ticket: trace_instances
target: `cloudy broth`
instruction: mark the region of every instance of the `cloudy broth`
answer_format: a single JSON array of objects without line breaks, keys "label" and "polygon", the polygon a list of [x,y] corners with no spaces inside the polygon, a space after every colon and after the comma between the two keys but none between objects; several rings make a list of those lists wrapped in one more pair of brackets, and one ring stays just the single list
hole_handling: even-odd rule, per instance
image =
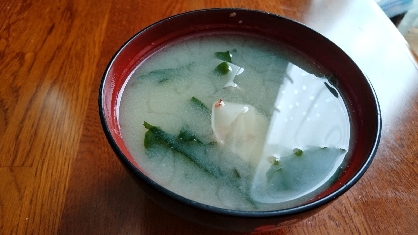
[{"label": "cloudy broth", "polygon": [[241,210],[268,210],[291,207],[310,199],[323,190],[337,177],[345,161],[350,140],[350,125],[348,112],[340,93],[334,86],[335,77],[322,75],[318,67],[315,75],[300,68],[311,63],[288,48],[275,42],[253,36],[233,34],[220,34],[199,36],[178,41],[163,48],[149,57],[130,75],[120,98],[119,120],[123,138],[129,151],[151,179],[179,195],[205,204],[223,208]]}]

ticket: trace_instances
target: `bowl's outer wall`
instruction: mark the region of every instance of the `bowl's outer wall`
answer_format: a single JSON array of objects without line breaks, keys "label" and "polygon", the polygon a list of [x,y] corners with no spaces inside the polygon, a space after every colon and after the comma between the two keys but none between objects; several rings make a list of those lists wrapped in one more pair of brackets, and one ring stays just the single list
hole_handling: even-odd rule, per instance
[{"label": "bowl's outer wall", "polygon": [[[160,204],[171,205],[174,212],[184,211],[183,205],[177,207],[179,200],[185,202],[179,197],[174,199],[168,196],[167,192],[148,178],[130,154],[125,145],[121,136],[117,116],[117,99],[123,85],[128,77],[138,64],[154,52],[171,41],[190,35],[218,31],[233,31],[259,35],[288,45],[311,59],[314,63],[328,70],[329,74],[337,78],[337,87],[344,96],[350,115],[354,135],[352,137],[350,151],[352,155],[347,167],[342,173],[341,177],[328,189],[319,195],[306,205],[300,208],[280,211],[275,214],[283,219],[271,218],[255,219],[254,215],[241,213],[228,213],[224,215],[218,214],[216,209],[210,213],[206,212],[207,217],[191,217],[202,224],[211,225],[214,217],[223,217],[224,224],[217,224],[232,230],[242,230],[244,225],[246,231],[250,231],[258,226],[265,225],[275,225],[284,219],[295,219],[292,214],[304,212],[328,203],[350,188],[362,175],[370,164],[377,149],[381,126],[380,113],[376,96],[369,82],[355,63],[338,47],[329,40],[311,29],[297,22],[275,15],[255,11],[238,9],[212,9],[183,14],[166,19],[156,23],[143,30],[130,39],[118,52],[114,57],[108,67],[102,81],[99,102],[100,113],[105,132],[111,145],[122,161],[142,182],[142,186]],[[195,205],[189,201],[186,207],[190,209],[189,214],[200,213],[204,205]],[[252,225],[249,221],[259,221]]]},{"label": "bowl's outer wall", "polygon": [[132,177],[137,182],[139,186],[149,197],[153,201],[168,211],[187,220],[191,221],[204,226],[221,230],[225,230],[239,232],[269,231],[295,223],[309,217],[325,208],[329,204],[325,204],[303,213],[276,217],[278,216],[250,217],[245,218],[238,216],[232,216],[204,210],[178,202],[175,198],[168,195],[157,190],[148,183],[138,178],[139,177],[130,171]]}]

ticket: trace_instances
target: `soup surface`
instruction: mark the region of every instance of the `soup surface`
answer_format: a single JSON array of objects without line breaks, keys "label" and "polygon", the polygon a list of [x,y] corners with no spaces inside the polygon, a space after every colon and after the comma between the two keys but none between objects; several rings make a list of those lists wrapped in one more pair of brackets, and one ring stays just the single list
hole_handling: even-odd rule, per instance
[{"label": "soup surface", "polygon": [[234,34],[216,34],[184,39],[168,45],[147,58],[129,77],[120,96],[119,113],[121,133],[129,151],[151,179],[177,194],[202,203],[222,208],[241,210],[270,210],[290,207],[303,203],[319,193],[335,180],[344,165],[350,139],[350,125],[348,112],[340,93],[334,86],[335,77],[322,75],[319,68],[314,69],[315,74],[306,71],[300,67],[314,67],[310,61],[281,44],[254,36]]}]

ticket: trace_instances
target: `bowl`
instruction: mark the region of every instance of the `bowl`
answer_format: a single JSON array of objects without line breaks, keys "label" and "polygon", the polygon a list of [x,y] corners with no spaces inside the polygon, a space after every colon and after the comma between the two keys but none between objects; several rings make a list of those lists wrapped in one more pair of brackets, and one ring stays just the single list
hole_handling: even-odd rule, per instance
[{"label": "bowl", "polygon": [[[352,187],[368,169],[377,150],[381,129],[381,117],[377,98],[369,81],[352,59],[341,49],[325,37],[305,25],[278,15],[247,9],[205,9],[180,14],[162,20],[151,25],[137,33],[120,48],[111,60],[102,78],[99,95],[99,112],[104,131],[108,141],[119,159],[136,180],[145,193],[160,206],[181,217],[199,224],[219,229],[243,232],[268,231],[292,223],[310,216],[325,207]],[[304,66],[310,73],[320,73],[320,71],[329,71],[324,76],[337,88],[344,100],[350,120],[351,135],[346,159],[342,168],[338,170],[338,175],[325,189],[297,204],[289,207],[257,211],[230,209],[209,205],[186,198],[162,186],[149,176],[129,150],[126,144],[126,139],[122,136],[119,116],[120,102],[127,81],[134,70],[152,54],[174,41],[197,35],[211,35],[221,32],[225,34],[232,32],[244,35],[256,35],[280,43],[307,58],[311,63]]]}]

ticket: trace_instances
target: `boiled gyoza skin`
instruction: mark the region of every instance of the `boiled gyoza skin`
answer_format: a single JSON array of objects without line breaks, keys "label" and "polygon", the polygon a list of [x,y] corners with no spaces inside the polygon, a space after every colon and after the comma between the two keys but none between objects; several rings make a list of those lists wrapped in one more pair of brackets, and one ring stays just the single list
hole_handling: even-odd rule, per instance
[{"label": "boiled gyoza skin", "polygon": [[[241,210],[268,210],[291,207],[300,204],[321,192],[336,177],[344,163],[349,145],[350,129],[349,117],[342,97],[326,76],[312,74],[301,69],[297,62],[304,64],[310,63],[304,57],[278,43],[247,35],[217,34],[185,39],[168,45],[146,59],[131,75],[120,95],[119,114],[121,133],[128,149],[150,178],[175,193],[201,203],[222,208]],[[216,67],[224,61],[216,56],[217,52],[230,53],[231,61],[226,63],[226,74],[217,74]]]}]

